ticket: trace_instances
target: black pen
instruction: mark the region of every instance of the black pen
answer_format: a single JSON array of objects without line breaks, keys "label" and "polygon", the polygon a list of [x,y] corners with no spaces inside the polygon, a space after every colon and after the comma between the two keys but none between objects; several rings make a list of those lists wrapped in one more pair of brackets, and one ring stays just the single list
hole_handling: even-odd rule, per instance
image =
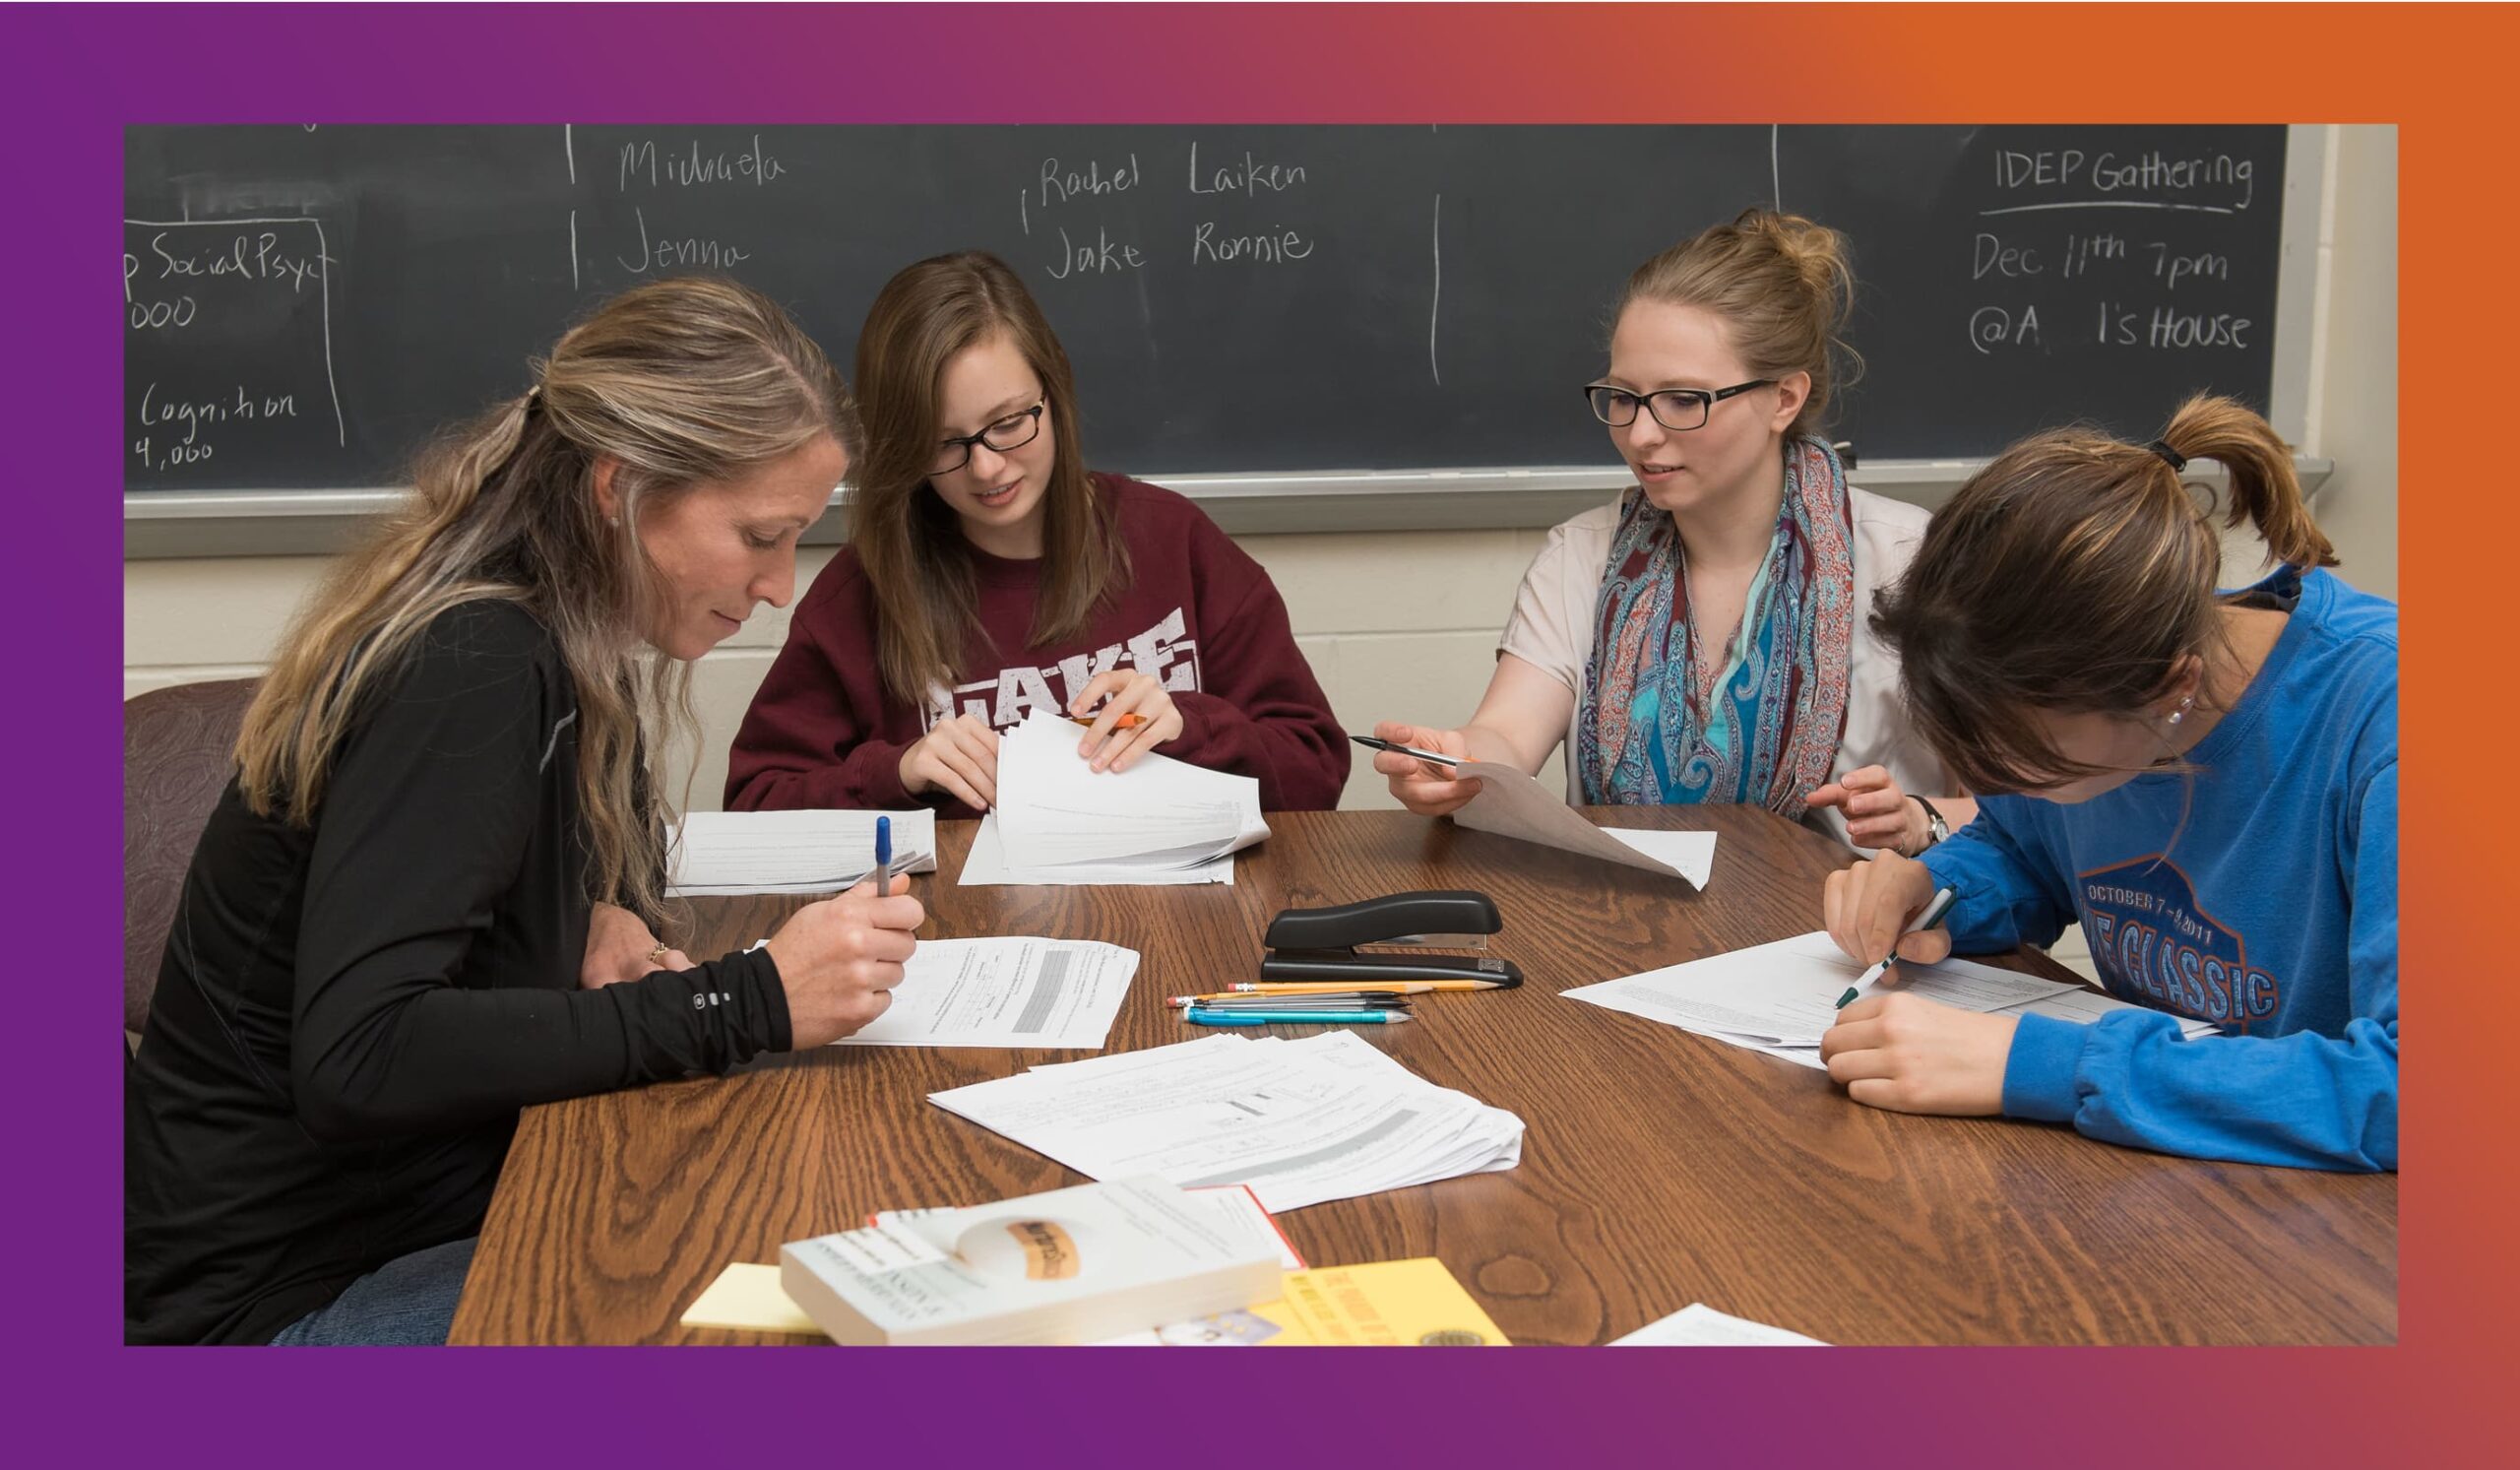
[{"label": "black pen", "polygon": [[1456,757],[1395,743],[1371,736],[1351,735],[1350,738],[1355,742],[1373,749],[1390,751],[1447,768],[1457,768],[1467,762],[1465,757]]},{"label": "black pen", "polygon": [[[1956,890],[1947,887],[1938,890],[1925,907],[1902,933],[1901,937],[1934,927],[1942,922],[1956,902]],[[1842,1010],[1856,999],[1863,989],[1879,980],[1897,958],[1895,942],[1891,954],[1865,971],[1837,1000],[1835,1009]]]}]

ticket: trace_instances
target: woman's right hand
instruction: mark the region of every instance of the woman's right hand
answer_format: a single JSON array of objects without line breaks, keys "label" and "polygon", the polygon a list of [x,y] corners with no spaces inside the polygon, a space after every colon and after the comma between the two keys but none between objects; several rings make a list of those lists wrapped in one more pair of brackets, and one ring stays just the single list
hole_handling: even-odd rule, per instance
[{"label": "woman's right hand", "polygon": [[923,905],[908,895],[909,878],[897,875],[891,896],[878,897],[869,882],[798,910],[766,944],[787,994],[793,1050],[825,1045],[857,1031],[884,1013],[916,943],[913,933],[924,920]]},{"label": "woman's right hand", "polygon": [[[1373,758],[1373,768],[1387,777],[1391,794],[1410,810],[1420,815],[1439,816],[1457,809],[1478,795],[1481,784],[1476,779],[1458,780],[1440,768],[1393,751],[1377,751]],[[1389,741],[1451,756],[1471,758],[1467,739],[1461,731],[1434,730],[1384,721],[1375,727],[1375,736]]]},{"label": "woman's right hand", "polygon": [[965,713],[939,723],[904,751],[898,771],[905,791],[915,796],[938,788],[973,809],[984,811],[993,807],[998,735],[986,723]]}]

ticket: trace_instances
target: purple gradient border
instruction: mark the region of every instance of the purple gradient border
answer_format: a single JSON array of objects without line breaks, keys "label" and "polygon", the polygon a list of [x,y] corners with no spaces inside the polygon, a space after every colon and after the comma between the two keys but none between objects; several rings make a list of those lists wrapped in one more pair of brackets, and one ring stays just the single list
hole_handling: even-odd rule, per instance
[{"label": "purple gradient border", "polygon": [[[1640,1461],[1927,1463],[2260,1458],[2270,1423],[2315,1411],[2270,1386],[2302,1381],[2304,1356],[1865,1351],[1820,1356],[1777,1353],[1244,1356],[1226,1379],[1195,1354],[538,1351],[264,1354],[121,1348],[119,1106],[104,976],[71,975],[72,999],[16,1011],[21,1196],[13,1217],[22,1338],[42,1343],[41,1412],[13,1437],[25,1463],[341,1459],[354,1463],[595,1461],[724,1463],[788,1449],[818,1460],[861,1456],[1292,1464],[1362,1462],[1601,1464]],[[121,126],[136,121],[842,121],[1423,120],[1422,103],[1388,104],[1351,84],[1402,58],[1326,54],[1318,68],[1254,78],[1232,52],[1245,18],[1214,16],[1211,50],[1168,69],[1143,38],[1146,11],[1025,18],[1045,35],[1022,62],[962,72],[947,90],[929,65],[852,65],[855,57],[960,57],[977,18],[954,11],[546,7],[370,7],[12,9],[5,17],[15,205],[0,255],[18,288],[10,367],[22,567],[7,593],[17,625],[32,628],[10,738],[26,800],[8,873],[14,893],[55,896],[23,916],[36,932],[91,937],[55,953],[114,952],[120,857],[104,817],[117,774],[120,349],[97,304],[118,289]],[[2326,1452],[2377,1461],[2392,1416],[2337,1399],[2312,1434]],[[1277,59],[1320,17],[1279,16],[1263,53]],[[20,988],[47,985],[38,949],[21,961]],[[1480,120],[1507,120],[1493,102],[1463,106]]]}]

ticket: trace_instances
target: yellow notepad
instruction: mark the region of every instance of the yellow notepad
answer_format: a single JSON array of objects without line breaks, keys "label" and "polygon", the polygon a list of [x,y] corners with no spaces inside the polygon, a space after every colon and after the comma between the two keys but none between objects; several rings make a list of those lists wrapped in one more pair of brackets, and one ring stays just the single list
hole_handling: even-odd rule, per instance
[{"label": "yellow notepad", "polygon": [[680,1317],[681,1326],[824,1336],[821,1328],[789,1300],[781,1286],[779,1266],[767,1264],[737,1263],[728,1265]]},{"label": "yellow notepad", "polygon": [[[1416,1345],[1432,1346],[1505,1346],[1508,1341],[1442,1263],[1433,1257],[1354,1266],[1318,1268],[1285,1274],[1285,1299],[1250,1310],[1276,1328],[1255,1346]],[[820,1328],[784,1295],[776,1265],[738,1263],[729,1265],[679,1319],[684,1326],[821,1336]]]},{"label": "yellow notepad", "polygon": [[1260,1346],[1404,1345],[1409,1346],[1504,1346],[1510,1343],[1438,1258],[1423,1257],[1354,1266],[1316,1268],[1285,1275],[1285,1300],[1255,1309],[1254,1313],[1280,1325],[1282,1331],[1259,1342]]}]

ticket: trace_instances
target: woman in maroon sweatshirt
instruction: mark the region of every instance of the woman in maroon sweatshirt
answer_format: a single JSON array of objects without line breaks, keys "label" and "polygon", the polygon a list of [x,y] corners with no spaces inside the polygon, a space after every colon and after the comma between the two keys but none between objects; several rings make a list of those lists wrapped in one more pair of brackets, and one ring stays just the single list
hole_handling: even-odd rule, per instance
[{"label": "woman in maroon sweatshirt", "polygon": [[994,804],[997,735],[1036,710],[1094,717],[1078,747],[1099,768],[1124,769],[1147,751],[1258,780],[1264,809],[1326,809],[1336,804],[1349,769],[1349,745],[1292,636],[1285,607],[1264,570],[1179,494],[1083,467],[1070,363],[1038,305],[1006,264],[976,252],[930,258],[901,272],[878,294],[859,338],[855,371],[869,441],[856,478],[850,543],[828,564],[794,611],[788,641],[756,696],[732,747],[725,804],[731,809],[896,806],[923,800],[948,817],[970,817]]}]

